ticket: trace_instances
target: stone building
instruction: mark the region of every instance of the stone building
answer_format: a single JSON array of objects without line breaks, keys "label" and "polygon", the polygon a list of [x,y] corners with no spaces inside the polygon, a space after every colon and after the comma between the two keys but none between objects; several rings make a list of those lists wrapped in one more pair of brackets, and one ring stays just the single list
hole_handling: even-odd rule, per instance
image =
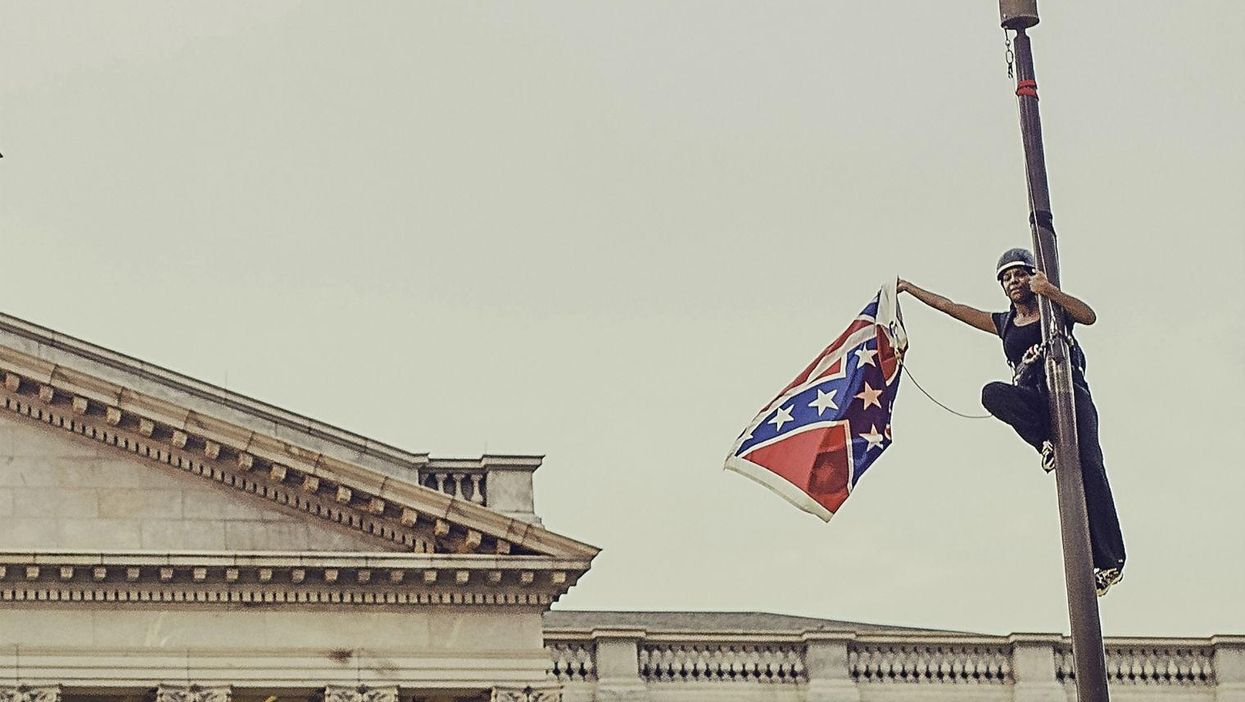
[{"label": "stone building", "polygon": [[[532,476],[541,460],[523,456],[440,459],[399,449],[7,316],[0,317],[0,702],[164,701],[500,702],[681,701],[1065,700],[1073,693],[1069,643],[1057,635],[1019,634],[1004,637],[889,627],[768,614],[548,611],[589,568],[599,549],[545,529],[533,509]],[[1245,702],[1245,637],[1109,640],[1108,663],[1115,698]]]}]

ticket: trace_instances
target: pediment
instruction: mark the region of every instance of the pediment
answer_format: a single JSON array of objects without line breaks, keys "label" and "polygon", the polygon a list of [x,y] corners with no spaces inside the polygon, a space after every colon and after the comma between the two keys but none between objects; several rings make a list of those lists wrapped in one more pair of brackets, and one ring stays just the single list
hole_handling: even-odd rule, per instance
[{"label": "pediment", "polygon": [[[522,481],[506,483],[507,476],[529,474],[540,461],[538,457],[486,456],[476,459],[440,459],[409,453],[93,345],[0,314],[0,435],[44,451],[78,451],[127,480],[145,483],[151,492],[180,499],[179,506],[140,499],[118,487],[48,485],[70,496],[73,489],[94,489],[96,514],[101,510],[100,490],[109,489],[105,513],[142,520],[144,514],[161,513],[185,535],[184,548],[231,550],[336,551],[555,559],[582,574],[599,549],[549,531],[507,499],[523,491]],[[234,540],[215,541],[184,524],[219,510],[221,523],[253,521],[252,527],[233,526]],[[178,547],[177,534],[157,535],[151,526],[150,548]],[[61,547],[89,548],[89,534],[66,539],[61,531]],[[118,545],[97,534],[101,548]],[[491,505],[490,484],[503,508]],[[271,536],[285,529],[284,541]]]},{"label": "pediment", "polygon": [[358,552],[411,550],[403,544],[382,538],[278,504],[260,495],[244,492],[174,467],[38,422],[24,421],[7,413],[0,413],[0,516],[6,524],[0,531],[0,549],[138,550],[164,552],[172,550],[259,551],[335,551]]}]

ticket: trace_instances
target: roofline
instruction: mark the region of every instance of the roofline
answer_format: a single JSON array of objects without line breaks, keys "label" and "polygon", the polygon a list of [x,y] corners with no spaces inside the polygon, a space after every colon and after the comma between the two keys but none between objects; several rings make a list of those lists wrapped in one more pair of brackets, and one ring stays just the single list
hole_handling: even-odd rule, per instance
[{"label": "roofline", "polygon": [[[451,520],[532,550],[550,550],[570,557],[592,559],[601,549],[545,529],[542,525],[424,487],[405,475],[408,469],[462,468],[477,465],[489,469],[533,472],[542,462],[542,456],[485,455],[478,459],[429,459],[428,454],[410,453],[304,417],[142,361],[0,313],[0,361],[37,382],[71,386],[69,392],[129,411],[134,406],[154,419],[186,433],[216,432],[216,440],[240,442],[240,450],[247,451],[260,434],[268,434],[267,424],[274,426],[270,438],[287,454],[277,460],[299,472],[327,478],[380,498],[415,507],[433,517]],[[136,377],[183,396],[171,399],[133,390]],[[281,432],[291,429],[297,438],[305,436],[333,447],[334,457],[310,448],[312,441],[297,446],[301,439],[280,438]],[[222,420],[212,414],[228,416],[233,411],[240,417]],[[207,406],[208,412],[190,408],[200,403]],[[193,417],[197,428],[186,426]],[[266,425],[258,434],[254,425]],[[72,362],[82,358],[82,366]],[[286,476],[282,466],[280,480]]]},{"label": "roofline", "polygon": [[[820,617],[755,610],[590,610],[556,609],[547,613],[556,616],[560,614],[577,615],[721,615],[751,615],[785,617],[808,620],[825,624],[842,624],[848,626],[858,625],[872,628],[871,634],[898,632],[910,632],[934,635],[985,636],[985,634],[952,630],[936,629],[825,619]],[[572,633],[597,629],[612,628],[607,624],[588,627],[547,627],[548,631]],[[662,634],[676,632],[681,633],[689,630],[674,627],[666,628],[647,627],[641,624],[634,624],[627,627]],[[802,631],[819,631],[816,626],[798,629]],[[773,631],[790,633],[796,629],[781,629]],[[702,632],[719,631],[712,629],[703,629]]]},{"label": "roofline", "polygon": [[305,431],[317,438],[334,442],[360,452],[419,467],[435,462],[451,462],[459,465],[478,464],[482,467],[494,463],[531,466],[539,466],[545,456],[529,454],[482,454],[478,457],[431,457],[429,453],[415,453],[265,402],[166,368],[0,312],[0,329],[42,345],[64,351],[114,369],[139,376],[205,400],[209,400],[252,415],[260,419]]},{"label": "roofline", "polygon": [[192,565],[214,567],[239,566],[374,568],[440,568],[520,570],[560,570],[586,571],[589,566],[588,560],[538,555],[426,554],[403,552],[348,551],[274,551],[178,550],[161,551],[126,549],[93,550],[87,549],[2,549],[0,553],[0,563],[11,565],[88,567],[98,565],[183,567]]}]

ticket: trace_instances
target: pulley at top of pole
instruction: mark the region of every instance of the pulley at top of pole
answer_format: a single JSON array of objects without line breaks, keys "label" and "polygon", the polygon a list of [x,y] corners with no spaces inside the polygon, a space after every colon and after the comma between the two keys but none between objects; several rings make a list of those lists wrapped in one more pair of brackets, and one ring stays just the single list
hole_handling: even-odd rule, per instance
[{"label": "pulley at top of pole", "polygon": [[1040,22],[1037,9],[1037,0],[1000,0],[1001,25],[1004,29],[1021,30],[1034,26]]}]

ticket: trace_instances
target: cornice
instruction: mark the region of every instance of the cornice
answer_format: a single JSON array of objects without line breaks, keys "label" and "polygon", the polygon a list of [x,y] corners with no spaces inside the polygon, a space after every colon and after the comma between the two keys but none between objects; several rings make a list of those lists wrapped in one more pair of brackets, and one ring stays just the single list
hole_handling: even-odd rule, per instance
[{"label": "cornice", "polygon": [[311,552],[182,552],[155,554],[138,552],[30,551],[0,551],[0,602],[141,604],[145,603],[315,605],[522,605],[547,607],[570,588],[587,568],[588,563],[536,556],[490,557],[486,556]]},{"label": "cornice", "polygon": [[[592,560],[598,549],[467,501],[293,444],[278,437],[249,430],[230,422],[191,411],[170,402],[0,346],[0,409],[59,428],[165,466],[179,469],[302,512],[340,524],[415,552],[536,554]],[[478,459],[483,464],[528,471],[536,457],[501,456]],[[432,464],[452,468],[473,466],[477,459],[441,459]]]}]

